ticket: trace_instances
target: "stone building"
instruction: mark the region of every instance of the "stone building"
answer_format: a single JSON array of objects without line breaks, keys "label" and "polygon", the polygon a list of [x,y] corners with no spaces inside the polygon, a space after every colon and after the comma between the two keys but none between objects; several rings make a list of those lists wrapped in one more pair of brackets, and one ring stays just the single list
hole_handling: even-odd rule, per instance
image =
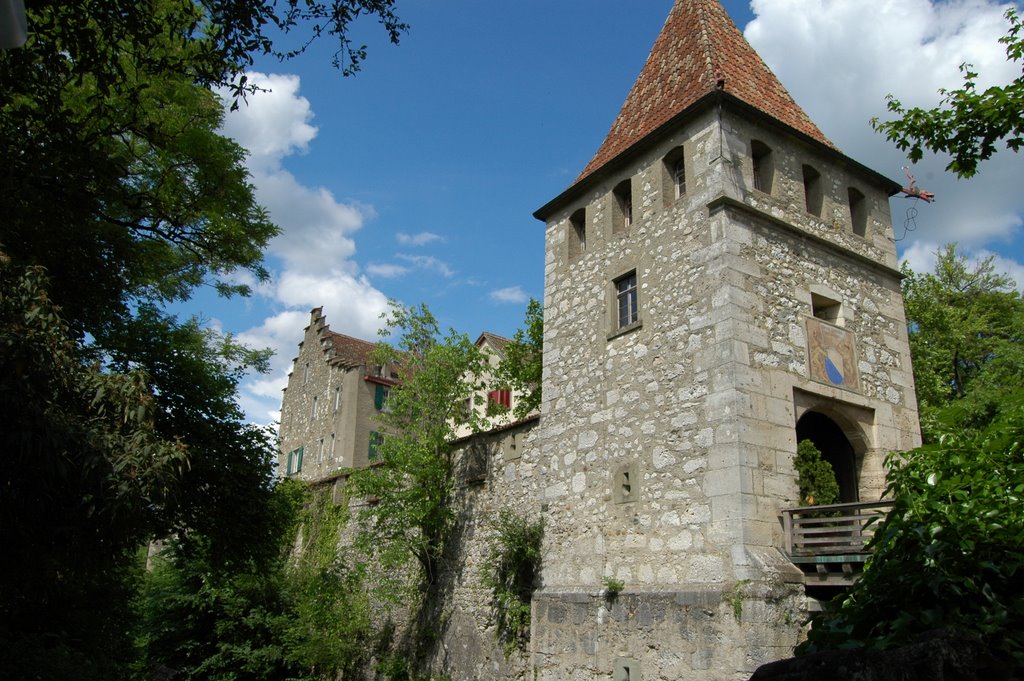
[{"label": "stone building", "polygon": [[384,406],[388,391],[396,381],[392,368],[370,365],[369,356],[375,344],[331,331],[319,307],[313,310],[284,392],[281,409],[279,471],[282,476],[293,476],[312,481],[326,478],[343,469],[365,467],[375,459],[375,446],[380,436],[374,418]]},{"label": "stone building", "polygon": [[[329,330],[322,308],[314,308],[299,346],[282,400],[278,470],[281,477],[296,477],[309,481],[322,481],[346,470],[365,467],[377,459],[377,446],[385,435],[375,417],[385,408],[389,392],[398,382],[398,368],[373,365],[369,356],[376,344]],[[476,410],[485,430],[507,426],[514,420],[513,411],[519,396],[516,391],[494,386],[492,373],[477,378],[487,386],[474,395],[464,408]],[[509,339],[484,331],[476,341],[490,368],[495,369],[502,358]],[[468,437],[472,432],[468,425],[459,423],[456,427],[456,437]]]},{"label": "stone building", "polygon": [[[565,613],[579,613],[579,594],[595,591],[605,575],[624,581],[638,620],[604,620],[605,647],[587,658],[595,674],[643,678],[740,678],[764,662],[788,655],[799,639],[806,606],[800,576],[782,553],[779,510],[799,503],[793,461],[798,439],[812,439],[834,465],[844,501],[878,499],[884,487],[883,456],[921,443],[889,201],[900,186],[842,154],[804,113],[746,41],[717,0],[678,0],[607,137],[574,184],[535,213],[546,225],[544,392],[541,421],[532,444],[548,469],[542,498],[549,532],[541,592],[535,602],[533,650],[544,678],[570,678],[580,659],[557,662],[559,650],[586,648]],[[588,618],[600,622],[600,604],[589,603]],[[736,617],[722,613],[732,602]]]},{"label": "stone building", "polygon": [[[810,607],[802,574],[784,554],[780,510],[799,504],[793,460],[799,439],[812,439],[836,470],[844,501],[877,500],[883,490],[883,456],[921,443],[889,200],[900,185],[844,156],[809,119],[742,36],[717,0],[677,0],[608,136],[575,182],[534,214],[546,228],[543,398],[540,416],[460,443],[458,568],[446,578],[447,612],[439,620],[433,671],[456,679],[613,680],[665,679],[744,680],[761,664],[791,655]],[[492,519],[504,508],[545,520],[542,573],[533,600],[529,650],[507,659],[495,639],[489,594],[480,581]],[[607,593],[610,580],[624,586],[614,598]]]}]

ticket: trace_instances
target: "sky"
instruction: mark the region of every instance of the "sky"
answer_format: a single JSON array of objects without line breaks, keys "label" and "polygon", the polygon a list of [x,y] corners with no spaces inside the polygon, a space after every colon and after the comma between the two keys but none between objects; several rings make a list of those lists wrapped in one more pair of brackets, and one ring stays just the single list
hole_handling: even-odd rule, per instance
[{"label": "sky", "polygon": [[[359,74],[345,79],[329,65],[333,50],[325,41],[293,61],[258,60],[249,77],[268,89],[225,117],[223,129],[249,151],[247,163],[258,198],[282,230],[266,252],[271,281],[257,286],[252,297],[224,300],[203,292],[183,310],[255,347],[274,348],[271,373],[246,377],[239,400],[250,421],[268,424],[279,417],[281,392],[312,307],[322,307],[332,330],[374,341],[390,298],[407,305],[426,303],[442,324],[476,337],[484,330],[510,337],[521,324],[529,297],[543,298],[544,227],[531,213],[567,188],[600,146],[663,25],[674,0],[520,0],[397,0],[399,15],[410,27],[398,46],[390,45],[382,28],[371,21],[355,26],[354,42],[368,45],[368,58]],[[906,105],[934,106],[941,87],[959,87],[958,65],[968,61],[980,73],[979,87],[1008,82],[1020,74],[996,39],[1005,34],[1007,2],[971,0],[726,0],[723,4],[746,37],[820,129],[848,156],[905,185],[905,155],[869,127],[871,117],[886,118],[885,96],[892,93]],[[920,272],[930,268],[936,248],[955,240],[972,259],[995,255],[997,266],[1024,285],[1024,155],[1003,151],[981,166],[978,176],[966,182],[942,171],[949,159],[928,156],[913,169],[919,186],[937,195],[934,205],[895,196],[891,202],[899,254]]]}]

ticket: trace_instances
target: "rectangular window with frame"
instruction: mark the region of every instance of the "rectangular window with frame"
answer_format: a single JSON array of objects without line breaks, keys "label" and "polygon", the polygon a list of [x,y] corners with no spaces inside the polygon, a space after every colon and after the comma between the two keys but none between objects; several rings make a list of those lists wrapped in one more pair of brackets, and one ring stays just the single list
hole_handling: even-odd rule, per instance
[{"label": "rectangular window with frame", "polygon": [[625,328],[639,321],[638,308],[638,292],[636,271],[635,270],[615,281],[616,293],[617,329]]},{"label": "rectangular window with frame", "polygon": [[303,447],[300,447],[288,453],[287,460],[286,474],[289,476],[297,473],[302,470],[303,458]]}]

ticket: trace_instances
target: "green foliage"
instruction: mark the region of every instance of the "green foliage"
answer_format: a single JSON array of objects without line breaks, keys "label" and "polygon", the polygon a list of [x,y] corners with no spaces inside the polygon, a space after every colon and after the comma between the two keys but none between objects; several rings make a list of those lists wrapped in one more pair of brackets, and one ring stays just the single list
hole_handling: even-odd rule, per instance
[{"label": "green foliage", "polygon": [[496,619],[498,638],[503,645],[506,655],[517,649],[523,650],[529,640],[532,595],[538,584],[542,559],[542,544],[544,525],[542,517],[531,521],[528,517],[503,509],[494,522],[494,534],[490,542],[487,563],[483,575],[483,584],[492,591],[492,608]]},{"label": "green foliage", "polygon": [[[256,54],[295,54],[272,43],[293,27],[338,40],[337,66],[353,72],[366,52],[346,40],[349,24],[362,14],[379,17],[393,41],[404,28],[392,12],[393,0],[343,0],[295,3],[170,0],[28,2],[29,39],[23,47],[0,52],[0,243],[5,251],[0,276],[2,441],[7,463],[0,485],[4,591],[0,598],[0,647],[10,677],[123,678],[134,650],[124,642],[130,629],[129,599],[137,578],[135,547],[153,537],[178,536],[173,582],[196,599],[180,603],[200,647],[220,641],[227,652],[202,657],[257,679],[281,661],[267,632],[278,632],[276,592],[255,567],[277,556],[266,538],[276,515],[270,489],[273,444],[268,432],[246,425],[233,397],[243,371],[265,367],[267,357],[160,311],[160,305],[188,298],[198,285],[211,285],[223,294],[248,292],[238,280],[263,280],[262,249],[278,231],[255,201],[239,145],[218,133],[224,109],[213,87],[251,93],[242,73]],[[216,622],[235,622],[238,628],[217,632]],[[253,648],[246,654],[243,639],[251,633]]]},{"label": "green foliage", "polygon": [[[991,157],[997,151],[997,143],[1002,139],[1009,150],[1019,151],[1024,143],[1024,76],[1020,76],[1006,85],[990,87],[979,93],[976,86],[978,75],[970,64],[959,66],[964,79],[962,87],[954,90],[939,90],[943,97],[939,106],[933,109],[904,108],[901,102],[890,95],[887,104],[889,111],[898,116],[896,120],[881,123],[875,118],[871,125],[908,154],[911,161],[921,160],[924,148],[936,153],[948,153],[953,157],[946,169],[962,177],[972,177],[977,171],[978,163]],[[1005,13],[1010,28],[1000,40],[1006,47],[1007,60],[1020,63],[1024,55],[1024,38],[1021,20],[1013,6]]]},{"label": "green foliage", "polygon": [[[339,549],[340,533],[347,520],[347,508],[333,505],[330,488],[311,489],[299,480],[285,480],[275,487],[271,504],[275,511],[275,531],[265,537],[265,550],[253,552],[259,559],[218,566],[215,551],[207,541],[174,542],[147,577],[143,603],[144,622],[141,645],[146,650],[148,666],[163,665],[178,671],[179,677],[187,679],[234,678],[307,680],[349,678],[365,660],[371,635],[367,602],[360,567],[349,566]],[[302,536],[301,546],[295,547],[291,539]]]},{"label": "green foliage", "polygon": [[750,579],[738,580],[728,591],[723,593],[723,598],[731,607],[734,618],[736,622],[742,622],[743,603],[744,591],[750,583]]},{"label": "green foliage", "polygon": [[0,53],[0,79],[7,85],[0,95],[0,155],[9,160],[0,171],[0,202],[6,209],[0,239],[19,263],[45,265],[53,278],[52,294],[75,330],[95,335],[113,320],[130,317],[134,302],[182,300],[198,285],[207,281],[226,292],[239,289],[224,277],[237,270],[249,270],[258,280],[267,277],[261,263],[263,247],[278,231],[255,201],[239,145],[217,133],[224,113],[218,97],[208,86],[230,77],[235,67],[211,51],[214,46],[196,35],[203,17],[196,4],[182,0],[156,0],[137,3],[49,3],[29,6],[30,38],[23,48]]},{"label": "green foliage", "polygon": [[826,505],[838,503],[840,499],[840,490],[832,465],[823,459],[820,451],[812,441],[804,439],[798,443],[797,453],[794,459],[794,467],[797,473],[797,479],[801,506]]},{"label": "green foliage", "polygon": [[160,437],[155,424],[156,405],[143,370],[113,375],[100,371],[88,358],[80,342],[74,339],[48,294],[46,277],[40,268],[20,269],[0,252],[0,405],[4,415],[0,429],[0,449],[5,455],[0,481],[0,573],[5,585],[0,594],[0,664],[8,678],[62,677],[61,669],[74,669],[74,678],[114,678],[133,655],[125,637],[130,621],[128,601],[136,580],[135,548],[158,523],[170,491],[180,482],[187,460],[183,444]]},{"label": "green foliage", "polygon": [[1013,403],[981,431],[964,431],[956,426],[942,433],[933,444],[888,459],[889,481],[887,493],[895,498],[894,508],[876,530],[871,546],[874,552],[863,574],[836,611],[817,617],[803,651],[852,647],[888,648],[910,641],[916,634],[943,627],[978,633],[993,652],[1014,658],[1017,669],[1024,663],[1024,591],[1019,587],[1024,576],[1024,468],[1024,392],[1017,391]]},{"label": "green foliage", "polygon": [[286,591],[291,607],[291,616],[283,635],[288,659],[317,678],[334,679],[339,672],[343,678],[353,677],[366,659],[372,635],[368,600],[363,584],[363,567],[347,559],[339,545],[342,530],[348,521],[348,506],[333,504],[331,487],[314,489],[301,515],[300,522],[302,545],[286,570]]},{"label": "green foliage", "polygon": [[[405,569],[410,558],[417,560],[422,578],[429,585],[439,577],[439,563],[456,517],[452,502],[454,479],[452,442],[458,425],[464,421],[461,407],[480,388],[471,378],[483,375],[484,358],[469,337],[451,330],[442,337],[435,318],[425,306],[406,308],[394,303],[383,336],[398,335],[397,348],[382,342],[374,352],[373,363],[397,367],[401,382],[390,390],[388,408],[378,415],[385,439],[378,449],[383,464],[352,473],[349,493],[378,499],[362,512],[359,545],[378,560],[385,577],[393,578],[387,590],[395,596],[394,583],[408,573]],[[479,427],[476,413],[469,414],[470,427]]]},{"label": "green foliage", "polygon": [[611,576],[604,576],[602,579],[602,584],[604,588],[606,598],[609,600],[615,600],[619,594],[625,589],[625,583],[623,580],[615,578]]},{"label": "green foliage", "polygon": [[1008,398],[1024,381],[1024,301],[1008,276],[996,273],[992,258],[986,258],[972,267],[952,244],[939,251],[934,273],[916,274],[905,265],[903,287],[915,381],[925,440],[934,442],[943,422],[970,428],[984,428],[1008,402]]},{"label": "green foliage", "polygon": [[515,417],[522,418],[539,409],[542,398],[543,342],[543,308],[538,300],[531,298],[527,307],[525,319],[525,329],[519,329],[505,349],[505,356],[501,362],[496,373],[497,384],[502,387],[510,386],[520,394],[515,410]]}]

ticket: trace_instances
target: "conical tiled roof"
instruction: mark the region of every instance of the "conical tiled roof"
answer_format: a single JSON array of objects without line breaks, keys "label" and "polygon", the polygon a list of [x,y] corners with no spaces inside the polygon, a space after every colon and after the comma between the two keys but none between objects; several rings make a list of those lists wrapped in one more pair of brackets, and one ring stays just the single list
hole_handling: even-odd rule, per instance
[{"label": "conical tiled roof", "polygon": [[718,0],[677,0],[641,72],[603,144],[576,181],[582,180],[710,93],[720,89],[784,124],[828,146],[833,146],[797,104],[744,37]]}]

